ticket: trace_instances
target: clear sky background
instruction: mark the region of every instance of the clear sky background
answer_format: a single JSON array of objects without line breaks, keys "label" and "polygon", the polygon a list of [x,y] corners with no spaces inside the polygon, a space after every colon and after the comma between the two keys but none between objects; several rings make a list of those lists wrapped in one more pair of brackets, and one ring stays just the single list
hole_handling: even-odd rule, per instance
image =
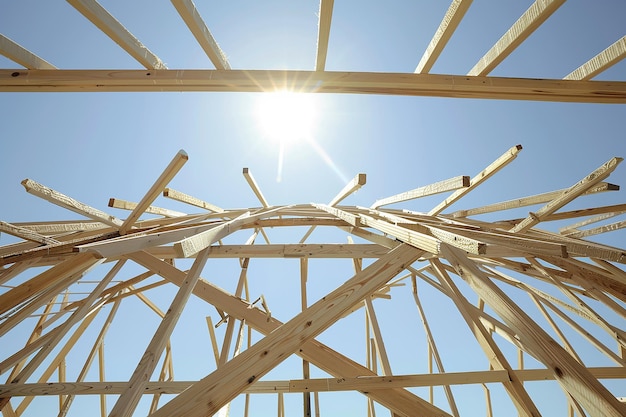
[{"label": "clear sky background", "polygon": [[[11,222],[77,218],[72,214],[27,194],[19,182],[28,177],[84,202],[123,218],[126,213],[106,208],[110,196],[138,202],[179,148],[189,153],[189,161],[169,186],[225,208],[253,207],[259,204],[240,172],[248,166],[271,205],[314,202],[327,203],[356,173],[367,173],[367,184],[344,204],[369,206],[377,199],[459,175],[473,176],[516,143],[525,148],[513,163],[452,207],[451,211],[569,187],[614,156],[626,156],[626,105],[585,104],[356,95],[316,95],[311,98],[315,121],[302,140],[286,144],[281,164],[279,142],[260,127],[259,108],[265,105],[261,94],[226,93],[0,93],[0,220]],[[449,4],[445,2],[392,1],[367,2],[335,1],[326,69],[340,71],[413,72]],[[243,1],[225,2],[197,0],[196,5],[234,69],[313,69],[315,61],[318,1]],[[490,75],[508,77],[561,78],[626,34],[626,2],[619,0],[570,0]],[[67,3],[30,0],[0,4],[0,32],[61,69],[141,69],[140,65]],[[214,68],[169,2],[143,0],[131,2],[102,1],[103,5],[170,68]],[[431,73],[466,74],[532,2],[475,1]],[[398,350],[397,373],[422,373],[424,364],[406,365],[413,353],[423,361],[425,345],[422,340],[419,353]],[[590,206],[624,203],[624,191],[580,198]],[[599,75],[596,79],[626,81],[626,60]],[[427,212],[441,197],[408,203],[401,207]],[[624,248],[624,233],[617,231],[597,239]],[[626,166],[619,166],[608,182],[626,186]],[[158,204],[182,211],[190,209],[161,199]],[[16,64],[0,56],[0,68],[20,68]],[[0,246],[13,241],[2,233]],[[202,370],[181,377],[203,377]],[[446,344],[446,331],[440,330],[441,343]],[[312,236],[312,241],[325,240],[325,235]],[[364,400],[354,414],[362,415]],[[399,318],[389,318],[391,330]],[[402,327],[396,324],[395,330],[402,337]]]}]

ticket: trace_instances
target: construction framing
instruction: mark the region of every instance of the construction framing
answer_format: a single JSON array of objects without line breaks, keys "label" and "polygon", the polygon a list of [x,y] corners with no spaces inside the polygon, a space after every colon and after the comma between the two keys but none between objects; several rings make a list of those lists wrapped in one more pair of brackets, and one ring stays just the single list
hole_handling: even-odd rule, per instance
[{"label": "construction framing", "polygon": [[[117,396],[109,416],[132,416],[142,397],[151,396],[150,416],[200,416],[216,414],[239,396],[278,394],[280,416],[286,393],[305,393],[304,414],[319,413],[319,392],[355,390],[366,395],[373,414],[375,401],[398,415],[460,415],[452,386],[472,384],[485,386],[488,409],[492,407],[487,384],[500,384],[521,416],[541,414],[524,384],[530,381],[554,380],[565,394],[571,410],[592,415],[623,415],[626,406],[600,380],[626,380],[624,334],[620,320],[626,319],[626,276],[618,265],[626,263],[626,251],[581,239],[576,234],[592,235],[624,227],[623,222],[584,230],[580,227],[624,213],[626,205],[560,212],[561,208],[577,198],[620,189],[606,180],[622,160],[614,157],[569,188],[474,209],[442,214],[452,204],[514,160],[522,147],[512,147],[477,175],[456,177],[379,200],[368,207],[338,205],[367,182],[364,174],[359,174],[327,204],[270,205],[248,168],[242,173],[262,207],[229,210],[166,187],[189,158],[183,150],[177,154],[138,203],[109,198],[109,205],[130,211],[124,220],[28,179],[21,183],[29,193],[91,219],[74,221],[1,224],[2,231],[23,240],[0,248],[0,281],[6,290],[0,296],[0,333],[5,340],[15,328],[31,326],[30,336],[0,363],[0,372],[9,375],[5,385],[0,385],[0,402],[4,416],[22,415],[34,397],[58,395],[60,415],[66,414],[75,395]],[[410,284],[432,365],[426,374],[394,374],[372,300],[388,297],[403,284]],[[208,315],[215,369],[199,381],[179,381],[173,378],[171,336],[191,294],[214,307],[226,328],[220,344]],[[132,296],[138,297],[162,318],[130,378],[126,382],[104,380],[103,344],[118,307]],[[418,292],[418,283],[430,286],[451,300],[483,351],[486,368],[462,372],[445,372],[446,361]],[[282,323],[271,313],[270,306],[286,302],[263,297],[252,301],[248,287],[249,262],[256,258],[271,258],[300,263],[301,312]],[[342,319],[365,310],[368,354],[365,363],[338,353],[315,338]],[[307,284],[310,260],[345,259],[353,265],[354,275],[312,304],[307,301]],[[72,349],[97,316],[109,312],[78,377],[70,380],[57,371],[74,359]],[[210,273],[213,259],[236,258],[240,266],[235,292],[228,293],[200,277]],[[281,381],[263,380],[263,376],[293,354],[304,359],[304,378]],[[383,207],[443,193],[450,194],[427,214]],[[306,244],[313,228],[340,228],[350,237],[347,243]],[[472,214],[496,213],[535,204],[543,205],[525,218],[486,221],[473,218]],[[577,333],[614,366],[596,367],[586,365],[587,348],[574,347],[570,333]],[[170,285],[178,288],[166,313],[150,300],[150,289]],[[307,231],[298,243],[272,244],[270,230],[287,228]],[[192,214],[152,206],[160,195],[201,212]],[[556,233],[536,228],[543,223],[591,216]],[[100,267],[108,270],[89,293],[81,293],[76,288]],[[508,292],[524,291],[536,307],[533,313],[519,306]],[[443,387],[447,399],[444,405],[432,401],[434,387]],[[429,401],[414,394],[408,387],[430,387]],[[123,265],[134,263],[145,271],[125,277]],[[331,378],[310,378],[309,365],[331,374]],[[521,359],[526,354],[542,366],[526,370]],[[518,358],[508,357],[499,337],[516,349]],[[86,382],[90,368],[98,369],[101,380]],[[186,258],[193,262],[188,270],[174,266]],[[598,327],[604,335],[601,340],[584,326]],[[266,335],[253,344],[250,330]],[[168,403],[160,404],[160,396],[176,394]],[[33,374],[46,363],[46,370],[35,380]],[[45,269],[22,278],[31,267]],[[476,306],[466,292],[471,291],[479,302]],[[537,323],[536,315],[545,318],[545,327]],[[224,239],[244,240],[240,243],[224,243]],[[108,415],[104,399],[100,413]]]},{"label": "construction framing", "polygon": [[[28,178],[21,183],[27,192],[81,217],[63,221],[0,222],[0,230],[15,240],[0,248],[0,335],[6,356],[0,358],[0,409],[4,417],[27,415],[37,404],[55,402],[51,414],[66,416],[77,398],[92,398],[93,414],[112,417],[138,415],[195,417],[228,413],[229,407],[240,407],[244,416],[260,414],[252,405],[257,397],[272,397],[278,417],[291,413],[288,396],[299,395],[298,414],[322,416],[326,392],[360,392],[368,417],[383,409],[395,416],[465,416],[462,401],[480,391],[486,416],[502,401],[521,416],[540,416],[543,406],[530,386],[538,381],[563,394],[564,415],[625,416],[626,348],[626,250],[587,239],[626,227],[626,221],[611,221],[626,212],[626,205],[585,206],[597,193],[619,191],[619,186],[606,181],[623,159],[615,157],[566,188],[454,212],[450,207],[514,160],[523,147],[514,145],[476,175],[454,172],[456,176],[359,206],[340,204],[367,183],[365,174],[359,174],[326,203],[272,205],[247,167],[242,174],[258,202],[246,208],[224,208],[168,186],[190,158],[182,149],[137,202],[111,197],[104,211]],[[67,0],[77,10],[146,69],[61,69],[0,33],[0,53],[23,68],[0,69],[0,92],[114,92],[165,91],[262,92],[288,88],[303,92],[374,94],[626,104],[626,82],[592,80],[626,56],[626,37],[621,38],[560,79],[503,78],[488,75],[566,2],[562,0],[537,0],[467,74],[447,75],[429,73],[473,2],[454,0],[413,73],[340,72],[326,70],[334,1],[321,0],[315,67],[309,71],[233,69],[192,0],[171,0],[175,8],[216,69],[170,69],[107,10],[94,0]],[[382,305],[400,294],[409,295],[418,314],[397,313],[406,337],[418,337],[426,353],[424,372],[396,373]],[[264,259],[297,265],[297,272],[280,278],[299,283],[298,293],[282,300],[249,290],[256,263]],[[200,334],[208,341],[197,361],[201,376],[192,380],[174,376],[182,320],[198,303],[204,307],[203,326],[182,338],[187,344],[202,345]],[[440,328],[424,293],[445,301],[465,330],[453,335],[453,343],[481,353],[464,369],[451,368],[450,343],[440,341]],[[364,320],[364,357],[340,352],[321,340],[325,332],[348,320]],[[139,319],[127,313],[131,303],[140,304],[154,320],[147,339],[131,333],[126,339],[108,335]],[[317,261],[334,271],[333,288],[310,300]],[[143,352],[128,365],[126,355],[106,355],[107,349],[118,343],[121,352],[130,339]],[[441,201],[425,213],[401,207],[411,200],[442,195]],[[211,277],[222,270],[222,262],[230,262],[231,291],[216,286]],[[282,363],[295,359],[302,368],[286,379],[271,379]],[[346,240],[310,243],[318,231],[339,231]],[[288,230],[297,237],[286,243],[273,243],[273,232]],[[291,303],[297,305],[292,316],[276,317],[276,306]],[[556,221],[570,223],[555,231],[549,226]],[[574,200],[584,208],[563,209]],[[532,211],[521,216],[509,215],[530,207]],[[126,214],[109,215],[110,208]]]},{"label": "construction framing", "polygon": [[604,103],[626,103],[626,81],[595,81],[591,80],[626,57],[626,37],[622,37],[572,70],[561,79],[511,78],[496,77],[488,75],[565,4],[565,0],[536,0],[466,74],[439,75],[429,73],[472,4],[471,0],[453,0],[414,71],[403,73],[387,73],[327,71],[326,66],[334,5],[334,0],[320,0],[315,66],[309,71],[285,70],[258,71],[252,68],[234,70],[192,0],[172,0],[172,5],[216,69],[196,69],[180,68],[170,69],[114,16],[95,0],[67,0],[72,6],[141,65],[145,70],[58,68],[26,47],[0,33],[0,53],[26,69],[0,69],[0,92],[79,92],[112,91],[123,92],[170,91],[255,92],[288,89],[306,92],[380,94],[466,98]]}]

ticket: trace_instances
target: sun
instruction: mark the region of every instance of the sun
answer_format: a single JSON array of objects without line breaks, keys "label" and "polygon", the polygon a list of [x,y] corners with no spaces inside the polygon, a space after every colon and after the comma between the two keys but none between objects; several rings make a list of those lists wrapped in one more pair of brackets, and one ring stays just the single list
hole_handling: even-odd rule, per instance
[{"label": "sun", "polygon": [[279,92],[263,93],[259,98],[256,108],[256,117],[261,130],[264,137],[278,142],[282,145],[291,144],[304,140],[311,137],[316,119],[316,111],[313,94],[302,93],[289,91],[277,91]]}]

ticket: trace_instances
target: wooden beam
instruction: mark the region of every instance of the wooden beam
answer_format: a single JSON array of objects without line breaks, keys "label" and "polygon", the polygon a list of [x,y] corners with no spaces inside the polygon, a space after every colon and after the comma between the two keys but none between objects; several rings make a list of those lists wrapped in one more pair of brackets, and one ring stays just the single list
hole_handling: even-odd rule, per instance
[{"label": "wooden beam", "polygon": [[440,24],[423,55],[414,72],[417,73],[428,73],[432,68],[434,64],[450,39],[472,3],[472,0],[453,0],[450,5]]},{"label": "wooden beam", "polygon": [[269,204],[268,203],[251,173],[249,168],[243,168],[243,174],[246,180],[264,208],[268,208]]},{"label": "wooden beam", "polygon": [[469,327],[488,360],[491,367],[496,370],[506,370],[510,378],[502,384],[520,413],[520,414],[527,417],[539,416],[540,414],[530,396],[524,387],[521,380],[516,377],[512,372],[512,367],[504,354],[490,334],[478,315],[479,310],[470,304],[453,281],[446,271],[442,262],[438,259],[432,259],[431,263],[434,273],[438,276],[446,295],[448,295]]},{"label": "wooden beam", "polygon": [[[362,173],[359,173],[330,201],[328,205],[332,207],[336,205],[344,199],[351,194],[355,192],[363,186],[366,182],[366,174]],[[304,243],[311,233],[315,230],[316,226],[311,226],[298,243]]]},{"label": "wooden beam", "polygon": [[178,256],[176,257],[188,257],[192,256],[226,236],[240,229],[242,225],[256,220],[257,216],[251,217],[248,212],[245,214],[208,230],[199,233],[175,243],[174,248]]},{"label": "wooden beam", "polygon": [[192,0],[170,0],[196,39],[211,61],[217,70],[229,70],[230,66],[225,55],[213,37],[210,31],[201,16]]},{"label": "wooden beam", "polygon": [[517,145],[511,148],[478,174],[471,179],[469,187],[459,189],[427,213],[432,216],[439,214],[449,206],[492,176],[514,160],[522,149],[522,145]]},{"label": "wooden beam", "polygon": [[334,0],[320,0],[319,17],[317,44],[317,50],[315,68],[316,71],[324,71],[326,63],[329,39],[333,8],[334,4]]},{"label": "wooden beam", "polygon": [[579,231],[574,231],[570,233],[566,233],[568,237],[578,238],[582,238],[612,231],[618,230],[626,227],[626,220],[620,221],[605,225],[590,229]]},{"label": "wooden beam", "polygon": [[204,209],[212,212],[219,213],[224,212],[224,209],[181,192],[170,188],[165,188],[163,192],[163,196],[172,199]]},{"label": "wooden beam", "polygon": [[360,189],[366,182],[366,174],[362,173],[359,173],[327,204],[330,206],[334,206],[338,204],[342,201],[347,197]]},{"label": "wooden beam", "polygon": [[[268,318],[265,312],[257,308],[250,308],[250,304],[220,289],[201,279],[194,289],[194,295],[209,303],[233,317],[240,319],[245,319],[247,324],[263,334],[269,334],[280,327],[283,324],[274,317]],[[338,378],[369,376],[376,376],[372,371],[315,340],[310,340],[300,346],[297,354],[322,370]],[[384,386],[377,390],[369,391],[364,394],[400,415],[407,416],[413,416],[416,409],[422,409],[424,400],[407,391],[400,389],[386,389]],[[129,258],[149,269],[158,270],[159,275],[178,286],[184,279],[185,273],[166,263],[145,253],[134,253]]]},{"label": "wooden beam", "polygon": [[24,179],[21,183],[25,188],[27,192],[59,206],[77,213],[84,216],[116,228],[120,227],[123,223],[121,220],[104,212],[89,206],[30,179]]},{"label": "wooden beam", "polygon": [[389,197],[377,200],[370,207],[375,209],[382,206],[406,201],[414,199],[460,189],[470,187],[470,180],[469,176],[460,176],[445,180],[418,188]]},{"label": "wooden beam", "polygon": [[54,239],[44,236],[37,233],[28,229],[21,227],[2,221],[0,221],[0,232],[7,233],[19,238],[46,245],[53,244],[57,244],[60,242]]},{"label": "wooden beam", "polygon": [[605,70],[619,62],[626,57],[626,36],[624,36],[604,50],[581,66],[563,78],[570,80],[590,80]]},{"label": "wooden beam", "polygon": [[56,69],[56,67],[23,47],[4,35],[0,34],[0,54],[24,67],[28,69]]},{"label": "wooden beam", "polygon": [[535,212],[531,212],[529,216],[510,230],[513,233],[521,232],[529,229],[539,223],[545,217],[553,213],[582,194],[595,185],[608,177],[623,160],[623,158],[614,157],[593,172],[569,188],[559,196]]},{"label": "wooden beam", "polygon": [[[352,245],[340,244],[260,244],[256,245],[214,245],[211,250],[208,258],[292,258],[297,259],[320,258],[328,259],[335,258],[377,258],[382,256],[388,252],[388,249],[382,246],[373,244],[356,244]],[[172,246],[159,246],[145,249],[149,253],[161,259],[168,258],[176,258],[177,254]]]},{"label": "wooden beam", "polygon": [[[213,414],[255,381],[296,351],[305,343],[315,337],[329,326],[347,310],[370,295],[394,276],[421,256],[422,252],[407,245],[403,245],[391,251],[329,294],[233,359],[176,397],[153,414],[153,417],[200,416]],[[446,415],[443,411],[433,406],[414,410],[425,415]]]},{"label": "wooden beam", "polygon": [[82,305],[74,311],[70,317],[54,331],[54,335],[47,339],[45,343],[37,353],[11,382],[16,383],[27,380],[32,374],[47,358],[50,353],[57,345],[63,339],[73,326],[86,317],[88,313],[92,312],[94,303],[101,293],[120,270],[126,261],[122,260],[117,262],[99,283],[84,301]]},{"label": "wooden beam", "polygon": [[135,370],[129,380],[128,387],[118,399],[108,417],[131,417],[145,390],[146,385],[154,371],[165,347],[191,294],[194,287],[198,280],[207,260],[207,256],[210,249],[206,247],[196,258],[185,279],[158,327]]},{"label": "wooden beam", "polygon": [[[99,241],[82,244],[78,243],[73,247],[80,252],[87,252],[96,253],[103,257],[110,258],[118,257],[128,253],[146,249],[152,247],[166,244],[181,240],[190,235],[194,237],[208,230],[212,230],[224,223],[210,223],[208,224],[179,228],[172,230],[157,230],[146,232],[139,232],[122,237],[116,236],[116,239],[106,239]],[[182,255],[177,256],[182,258]]]},{"label": "wooden beam", "polygon": [[180,150],[174,157],[162,173],[135,208],[120,227],[119,231],[121,235],[125,234],[132,228],[134,224],[144,212],[161,193],[165,187],[173,178],[187,161],[188,157],[187,153],[183,150]]},{"label": "wooden beam", "polygon": [[67,0],[72,6],[82,14],[110,38],[140,63],[148,69],[166,69],[165,64],[136,38],[113,16],[95,0]]},{"label": "wooden beam", "polygon": [[486,76],[525,40],[561,6],[566,0],[536,0],[512,26],[478,62],[469,72],[468,75],[477,76]]},{"label": "wooden beam", "polygon": [[[368,376],[349,378],[326,378],[261,381],[256,382],[243,392],[249,393],[263,394],[315,392],[366,391],[379,389],[383,386],[393,388],[502,383],[509,379],[509,372],[501,370],[452,372],[429,374],[419,374],[380,376]],[[45,383],[0,384],[0,396],[22,397],[35,395],[87,395],[102,394],[119,395],[128,387],[128,381],[86,382],[68,382],[62,383],[51,382]],[[198,381],[151,381],[146,384],[145,395],[160,393],[165,394],[179,394]],[[554,380],[554,374],[548,369],[525,369],[511,371],[520,381],[545,381]],[[590,367],[589,370],[594,377],[600,379],[626,379],[626,371],[624,367]]]},{"label": "wooden beam", "polygon": [[[145,209],[145,212],[148,213],[168,217],[175,217],[186,216],[186,213],[176,211],[159,207],[150,206]],[[110,198],[108,205],[109,207],[132,211],[136,208],[138,203],[133,202],[114,198]]]},{"label": "wooden beam", "polygon": [[379,94],[405,96],[424,96],[481,99],[518,100],[594,103],[626,103],[626,81],[589,81],[488,77],[426,74],[381,73],[361,72],[326,72],[283,70],[149,70],[0,70],[0,92],[105,92],[192,91],[223,92],[258,92],[275,91],[287,88],[305,92],[349,94]]},{"label": "wooden beam", "polygon": [[563,390],[573,396],[591,415],[622,416],[626,413],[626,405],[619,402],[583,365],[579,363],[541,328],[499,288],[472,262],[459,250],[444,244],[442,248],[445,257],[454,268],[459,276],[469,284],[472,288],[502,319],[517,335],[524,348],[538,360],[551,369]]},{"label": "wooden beam", "polygon": [[[476,208],[460,210],[452,213],[448,216],[455,218],[465,217],[517,208],[538,204],[546,203],[558,197],[568,189],[562,189],[545,193],[513,199]],[[616,191],[620,189],[618,185],[602,182],[596,186],[591,188],[581,195],[591,195],[599,192],[612,191]]]},{"label": "wooden beam", "polygon": [[99,260],[92,254],[80,254],[69,259],[51,268],[32,278],[26,282],[0,295],[0,315],[4,313],[48,287],[52,286],[56,282],[61,281],[66,277],[82,272],[94,266]]}]

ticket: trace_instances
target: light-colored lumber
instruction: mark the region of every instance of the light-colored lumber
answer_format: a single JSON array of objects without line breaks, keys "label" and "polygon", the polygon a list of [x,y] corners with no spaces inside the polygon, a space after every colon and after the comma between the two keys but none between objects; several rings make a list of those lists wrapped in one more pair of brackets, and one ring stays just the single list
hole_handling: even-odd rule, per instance
[{"label": "light-colored lumber", "polygon": [[525,40],[563,4],[566,0],[536,0],[499,40],[477,63],[468,73],[468,75],[477,76],[486,76],[521,44]]},{"label": "light-colored lumber", "polygon": [[[145,386],[157,365],[159,359],[170,337],[187,302],[207,260],[207,256],[210,249],[206,247],[196,258],[191,268],[167,311],[133,373],[129,381],[128,387],[118,399],[110,413],[109,417],[130,417],[133,413],[143,394]],[[160,188],[156,193],[161,193]]]},{"label": "light-colored lumber", "polygon": [[438,205],[429,211],[428,214],[432,216],[440,213],[455,202],[499,171],[515,159],[522,149],[522,145],[517,145],[511,148],[478,174],[471,179],[469,187],[462,188],[456,191]]},{"label": "light-colored lumber", "polygon": [[89,206],[30,179],[24,179],[21,183],[28,193],[32,194],[52,203],[107,225],[117,228],[124,224],[121,220],[104,212]]},{"label": "light-colored lumber", "polygon": [[[359,273],[322,299],[289,321],[244,352],[197,383],[158,410],[153,416],[189,416],[213,414],[257,379],[298,349],[304,343],[319,334],[346,310],[372,293],[420,256],[421,252],[408,246],[400,246]],[[444,412],[432,406],[428,407],[424,405],[421,410],[414,410],[425,415],[445,415]]]},{"label": "light-colored lumber", "polygon": [[[77,327],[73,334],[68,338],[65,344],[51,361],[43,373],[39,378],[38,382],[46,382],[57,369],[62,360],[63,360],[68,352],[80,338],[80,337],[89,326],[96,316],[95,314],[87,315],[87,316]],[[29,404],[35,397],[29,397],[24,399],[16,410],[17,415],[21,415]],[[10,400],[10,397],[0,398],[0,411],[4,408]]]},{"label": "light-colored lumber", "polygon": [[54,221],[50,222],[15,222],[11,224],[27,229],[40,234],[45,235],[64,234],[69,232],[86,231],[105,228],[108,226],[96,221]]},{"label": "light-colored lumber", "polygon": [[542,218],[551,214],[570,202],[596,184],[602,181],[609,176],[623,159],[616,157],[608,161],[593,172],[569,188],[559,196],[535,212],[530,214],[529,216],[510,230],[513,233],[524,231],[534,226],[540,222]]},{"label": "light-colored lumber", "polygon": [[[101,358],[103,358],[103,342],[111,323],[116,315],[120,305],[119,301],[113,303],[113,305],[103,324],[82,368],[76,379],[76,383],[82,383],[86,377],[89,370],[97,354]],[[75,393],[68,395],[65,401],[59,411],[59,417],[65,417],[67,414],[73,402]],[[104,374],[103,376],[104,367],[100,365],[100,379],[103,380]],[[105,396],[101,394],[101,405],[105,400]],[[101,407],[102,410],[107,407]]]},{"label": "light-colored lumber", "polygon": [[99,260],[92,254],[80,254],[56,266],[45,271],[29,280],[27,285],[21,285],[10,290],[0,295],[0,315],[13,308],[31,297],[51,286],[56,282],[61,281],[68,276],[83,272],[89,268],[93,267]]},{"label": "light-colored lumber", "polygon": [[430,71],[450,39],[472,3],[472,0],[452,0],[452,1],[433,37],[421,58],[414,72],[417,73],[427,73]]},{"label": "light-colored lumber", "polygon": [[560,385],[592,415],[621,416],[626,413],[626,405],[622,404],[580,364],[559,345],[501,290],[496,286],[470,261],[458,249],[445,245],[441,245],[446,257],[458,273],[485,301],[517,334],[526,351],[530,353],[538,360],[551,369]]},{"label": "light-colored lumber", "polygon": [[386,198],[378,200],[371,205],[371,208],[378,208],[382,206],[406,201],[422,197],[433,195],[444,192],[457,190],[461,188],[465,188],[470,186],[470,180],[469,176],[460,176],[435,183],[422,187],[421,187]]},{"label": "light-colored lumber", "polygon": [[[330,201],[328,205],[332,207],[338,204],[342,201],[347,197],[361,188],[366,182],[366,174],[359,173]],[[304,243],[311,233],[315,230],[316,226],[315,225],[310,227],[303,237],[301,239],[299,243]]]},{"label": "light-colored lumber", "polygon": [[565,79],[574,80],[590,80],[605,70],[619,62],[626,57],[626,36],[625,35],[607,48],[572,72],[563,78]]},{"label": "light-colored lumber", "polygon": [[[559,233],[569,237],[571,233],[579,232],[578,228],[614,217],[624,213],[626,211],[621,211],[617,212],[611,212],[602,214],[567,226],[563,227],[559,229]],[[575,237],[574,235],[570,237]]]},{"label": "light-colored lumber", "polygon": [[334,197],[328,204],[330,206],[334,206],[338,204],[350,195],[359,190],[362,186],[366,184],[366,174],[362,173],[359,173]]},{"label": "light-colored lumber", "polygon": [[[267,318],[265,312],[255,308],[249,308],[249,304],[231,295],[201,279],[194,289],[194,295],[212,304],[217,308],[236,318],[245,319],[248,324],[261,333],[269,334],[283,324],[274,317]],[[371,371],[347,357],[336,352],[315,340],[312,340],[301,345],[297,354],[321,369],[338,378],[366,376],[376,376]],[[415,410],[421,408],[422,400],[407,391],[383,388],[365,393],[371,398],[401,415],[412,416]],[[130,254],[130,258],[149,269],[158,270],[159,275],[177,285],[181,283],[185,276],[183,272],[164,262],[145,253]]]},{"label": "light-colored lumber", "polygon": [[582,238],[599,234],[617,230],[621,229],[626,227],[626,221],[622,220],[623,221],[616,222],[598,227],[585,230],[578,231],[574,231],[565,235],[575,238]]},{"label": "light-colored lumber", "polygon": [[166,69],[165,64],[136,38],[114,17],[103,7],[95,0],[67,0],[72,6],[82,14],[130,55],[136,60],[148,69]]},{"label": "light-colored lumber", "polygon": [[[501,383],[507,381],[509,373],[503,370],[492,370],[488,371],[452,372],[430,374],[421,374],[343,378],[323,378],[277,381],[257,381],[244,392],[263,394],[307,392],[332,392],[362,390],[375,390],[383,386],[395,388],[406,387],[418,387],[496,383]],[[0,384],[0,396],[7,395],[14,397],[22,397],[40,393],[47,395],[80,395],[103,394],[119,395],[128,386],[128,382],[117,381],[103,382],[91,382],[44,383]],[[146,384],[146,394],[160,393],[167,394],[179,394],[198,381],[151,381]],[[510,371],[523,381],[549,381],[555,378],[549,369],[524,369]],[[590,367],[589,371],[598,379],[621,379],[626,377],[626,369],[622,367]]]},{"label": "light-colored lumber", "polygon": [[324,71],[326,63],[328,48],[334,3],[334,0],[320,0],[317,45],[317,49],[315,67],[315,71]]},{"label": "light-colored lumber", "polygon": [[[352,245],[340,244],[280,244],[236,245],[214,245],[209,255],[209,258],[277,258],[298,259],[319,258],[323,259],[344,258],[377,258],[387,253],[388,249],[380,245],[370,244],[356,244]],[[160,258],[176,258],[177,254],[173,247],[165,247],[159,246],[146,249],[147,252]]]},{"label": "light-colored lumber", "polygon": [[516,406],[517,410],[523,415],[530,416],[538,416],[540,414],[530,396],[524,387],[521,380],[516,377],[512,372],[512,367],[504,354],[492,338],[476,313],[475,307],[468,302],[458,288],[446,271],[444,266],[438,259],[431,260],[431,265],[434,272],[438,276],[444,290],[454,303],[471,330],[480,346],[483,350],[492,368],[496,370],[506,370],[509,375],[509,380],[503,384],[506,391]]},{"label": "light-colored lumber", "polygon": [[[413,290],[412,292],[414,300],[420,316],[426,337],[430,354],[435,361],[439,373],[445,373],[445,369],[441,357],[437,348],[433,334],[432,334],[428,320],[418,295],[417,284],[415,275],[412,275],[412,286]],[[459,413],[456,402],[448,384],[444,384],[444,391],[453,415],[458,417]],[[431,361],[429,359],[429,373],[433,374],[432,369]],[[430,397],[432,398],[432,392],[429,392]]]},{"label": "light-colored lumber", "polygon": [[217,70],[229,70],[230,66],[226,57],[211,33],[192,0],[170,0],[196,39],[211,61]]},{"label": "light-colored lumber", "polygon": [[269,205],[253,176],[249,169],[250,168],[243,168],[243,173],[244,177],[248,183],[252,190],[259,200],[264,208],[268,208]]},{"label": "light-colored lumber", "polygon": [[124,260],[116,263],[101,281],[94,289],[90,295],[85,299],[83,304],[56,330],[54,336],[48,339],[38,352],[19,373],[19,374],[12,379],[12,383],[17,383],[25,380],[46,360],[48,355],[65,336],[73,326],[86,317],[87,313],[91,311],[93,307],[92,305],[100,295],[101,293],[120,270],[126,261]]},{"label": "light-colored lumber", "polygon": [[2,221],[0,221],[0,232],[4,232],[23,239],[39,243],[46,245],[51,244],[55,244],[59,243],[57,240],[41,235],[35,232],[25,228],[21,227]]},{"label": "light-colored lumber", "polygon": [[203,225],[186,227],[163,231],[154,231],[142,233],[135,233],[122,237],[102,241],[88,242],[84,244],[77,242],[75,246],[79,252],[84,252],[95,253],[103,257],[112,258],[120,256],[126,253],[133,252],[156,246],[179,241],[190,235],[197,235],[205,231],[214,229],[221,226],[222,223],[213,224],[213,223]]},{"label": "light-colored lumber", "polygon": [[[153,214],[168,217],[176,217],[185,216],[187,213],[180,212],[173,210],[163,208],[161,207],[149,206],[145,209],[145,213]],[[109,207],[127,210],[133,211],[137,207],[138,203],[133,202],[114,198],[110,198],[108,205]]]},{"label": "light-colored lumber", "polygon": [[263,92],[290,89],[305,92],[343,94],[374,94],[481,99],[516,100],[592,103],[626,103],[626,81],[587,81],[498,77],[460,76],[456,75],[385,73],[379,72],[324,72],[289,70],[193,70],[160,70],[156,71],[134,70],[0,70],[0,92],[132,92],[165,91],[248,92]]},{"label": "light-colored lumber", "polygon": [[24,67],[28,69],[56,69],[56,67],[20,45],[4,35],[0,34],[0,54]]},{"label": "light-colored lumber", "polygon": [[260,215],[250,216],[249,213],[245,213],[245,214],[225,223],[182,240],[174,244],[174,248],[179,257],[188,257],[192,256],[226,236],[240,229],[243,224],[254,222]]},{"label": "light-colored lumber", "polygon": [[124,235],[132,228],[134,224],[145,211],[160,194],[166,186],[188,160],[188,155],[184,150],[180,150],[174,157],[159,177],[125,220],[119,229],[120,234]]},{"label": "light-colored lumber", "polygon": [[224,209],[207,202],[201,200],[194,197],[173,189],[169,188],[165,188],[163,192],[163,196],[172,199],[198,207],[208,210],[212,212],[219,213],[224,212]]},{"label": "light-colored lumber", "polygon": [[[471,216],[512,209],[538,204],[546,203],[556,198],[566,191],[566,189],[563,189],[554,191],[505,201],[476,208],[460,210],[450,214],[451,217],[458,218]],[[616,191],[621,188],[617,185],[603,182],[591,188],[581,195],[591,195],[599,192],[612,191]]]}]

